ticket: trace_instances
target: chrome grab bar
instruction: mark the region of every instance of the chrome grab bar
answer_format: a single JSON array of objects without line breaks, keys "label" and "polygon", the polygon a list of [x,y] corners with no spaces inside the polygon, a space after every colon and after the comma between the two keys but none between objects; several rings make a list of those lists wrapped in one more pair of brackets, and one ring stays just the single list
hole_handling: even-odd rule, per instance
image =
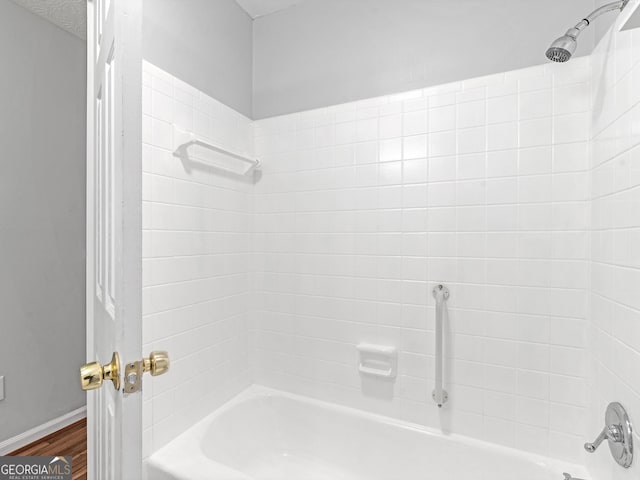
[{"label": "chrome grab bar", "polygon": [[433,399],[440,409],[448,399],[448,394],[443,388],[443,325],[444,303],[448,300],[450,293],[447,287],[443,285],[436,285],[433,289],[432,293],[436,301],[435,342],[435,363],[436,367],[435,376],[435,388],[432,394]]}]

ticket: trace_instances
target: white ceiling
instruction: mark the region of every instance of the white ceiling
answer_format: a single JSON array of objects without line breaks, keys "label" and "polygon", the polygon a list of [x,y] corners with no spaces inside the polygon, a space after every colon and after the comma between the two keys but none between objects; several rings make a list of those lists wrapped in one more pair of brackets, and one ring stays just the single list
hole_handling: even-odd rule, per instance
[{"label": "white ceiling", "polygon": [[305,0],[236,0],[237,3],[253,18],[261,17],[303,2]]},{"label": "white ceiling", "polygon": [[69,32],[83,39],[86,39],[86,0],[11,0],[15,3],[42,17]]},{"label": "white ceiling", "polygon": [[[48,20],[67,31],[81,38],[86,39],[86,0],[10,0],[15,3]],[[239,5],[253,18],[264,16],[300,3],[305,0],[236,0]]]}]

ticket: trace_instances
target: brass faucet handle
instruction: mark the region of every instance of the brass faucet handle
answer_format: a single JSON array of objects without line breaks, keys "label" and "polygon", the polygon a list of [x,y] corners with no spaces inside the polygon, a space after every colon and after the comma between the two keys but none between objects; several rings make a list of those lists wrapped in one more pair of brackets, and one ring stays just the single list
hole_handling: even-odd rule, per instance
[{"label": "brass faucet handle", "polygon": [[154,351],[150,353],[149,358],[143,358],[143,372],[149,372],[153,376],[157,376],[161,375],[165,373],[169,370],[170,364],[170,360],[167,351]]},{"label": "brass faucet handle", "polygon": [[86,391],[98,389],[102,386],[104,380],[110,380],[113,384],[116,390],[120,390],[120,364],[119,355],[114,352],[110,363],[103,366],[98,362],[92,362],[84,365],[80,371],[82,389]]}]

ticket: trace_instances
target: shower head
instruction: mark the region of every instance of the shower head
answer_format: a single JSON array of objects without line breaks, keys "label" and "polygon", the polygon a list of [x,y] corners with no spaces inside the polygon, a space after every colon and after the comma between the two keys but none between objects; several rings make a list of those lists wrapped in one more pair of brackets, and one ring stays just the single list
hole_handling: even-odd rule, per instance
[{"label": "shower head", "polygon": [[577,38],[568,34],[560,37],[553,42],[546,52],[546,57],[552,61],[561,63],[566,62],[571,58],[577,47]]},{"label": "shower head", "polygon": [[556,39],[546,51],[546,57],[551,61],[560,63],[567,62],[575,52],[577,47],[577,38],[584,29],[589,26],[594,19],[607,12],[618,10],[622,11],[630,0],[619,0],[599,8],[586,17],[575,26],[567,31],[565,35]]}]

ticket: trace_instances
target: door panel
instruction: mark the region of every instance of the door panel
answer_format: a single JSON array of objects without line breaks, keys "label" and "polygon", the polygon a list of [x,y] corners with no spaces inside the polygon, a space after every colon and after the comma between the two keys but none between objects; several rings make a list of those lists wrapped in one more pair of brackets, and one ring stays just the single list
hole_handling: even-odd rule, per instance
[{"label": "door panel", "polygon": [[[142,148],[141,131],[142,118],[141,107],[141,42],[142,0],[93,0],[88,2],[87,97],[87,359],[105,365],[109,363],[113,352],[118,352],[122,361],[142,358],[141,345],[141,152]],[[141,479],[141,392],[124,396],[122,389],[116,390],[110,381],[105,383],[101,388],[88,392],[88,473],[90,479]]]}]

